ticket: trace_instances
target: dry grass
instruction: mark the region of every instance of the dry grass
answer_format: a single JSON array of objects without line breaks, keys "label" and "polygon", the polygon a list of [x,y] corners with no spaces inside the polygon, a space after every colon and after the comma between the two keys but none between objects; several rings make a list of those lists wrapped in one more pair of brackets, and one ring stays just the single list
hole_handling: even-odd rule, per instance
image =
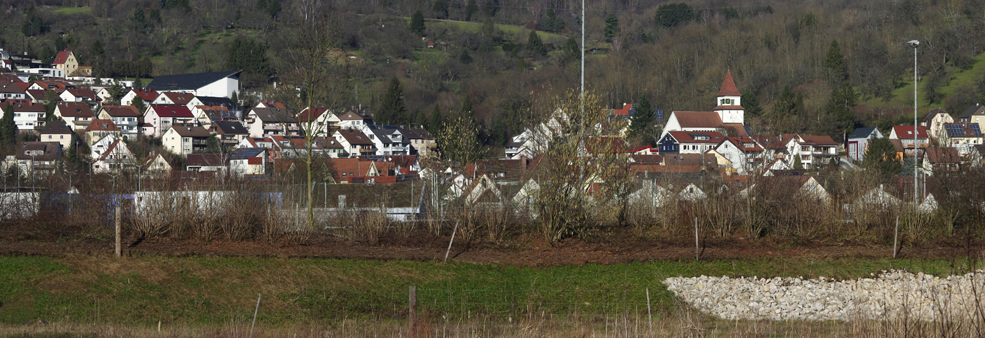
[{"label": "dry grass", "polygon": [[[973,336],[974,332],[960,325],[967,323],[940,323],[862,320],[846,322],[836,321],[819,322],[799,321],[727,321],[701,314],[688,308],[679,308],[674,313],[649,320],[645,314],[621,314],[569,315],[559,316],[548,314],[502,320],[476,314],[466,319],[448,320],[421,314],[412,337],[610,337],[619,338],[642,337],[919,337],[942,336]],[[132,326],[112,324],[52,323],[39,322],[22,325],[0,325],[0,336],[29,337],[248,337],[250,332],[250,318],[244,317],[218,325],[207,326],[165,323],[142,326]],[[408,333],[411,329],[405,320],[373,318],[353,319],[344,318],[331,322],[300,323],[277,326],[258,323],[254,330],[253,337],[411,337]]]}]

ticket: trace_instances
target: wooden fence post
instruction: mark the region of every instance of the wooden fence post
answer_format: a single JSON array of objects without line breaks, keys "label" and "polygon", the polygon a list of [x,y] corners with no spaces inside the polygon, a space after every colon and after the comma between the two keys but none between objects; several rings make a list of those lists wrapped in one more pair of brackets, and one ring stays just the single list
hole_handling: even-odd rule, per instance
[{"label": "wooden fence post", "polygon": [[698,220],[696,216],[695,219],[695,223],[694,227],[695,233],[695,257],[696,261],[699,260],[699,256],[700,252],[699,247],[699,237]]},{"label": "wooden fence post", "polygon": [[409,333],[408,337],[415,338],[416,336],[416,314],[415,310],[416,306],[416,285],[411,285],[409,288],[409,308],[408,327]]},{"label": "wooden fence post", "polygon": [[115,210],[115,257],[121,257],[121,209],[118,205]]}]

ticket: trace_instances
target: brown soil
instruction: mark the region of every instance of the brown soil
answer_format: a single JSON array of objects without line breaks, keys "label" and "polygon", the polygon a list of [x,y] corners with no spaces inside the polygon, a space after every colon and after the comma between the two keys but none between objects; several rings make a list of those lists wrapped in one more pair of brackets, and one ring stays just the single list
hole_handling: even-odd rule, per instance
[{"label": "brown soil", "polygon": [[[655,239],[653,235],[640,236],[629,228],[605,229],[589,239],[568,239],[554,245],[549,244],[539,234],[519,235],[503,243],[475,240],[467,242],[457,238],[448,259],[460,262],[491,263],[524,266],[597,263],[606,264],[634,261],[691,259],[695,256],[693,237],[684,236]],[[168,238],[152,238],[140,240],[134,236],[123,236],[124,253],[128,255],[173,255],[259,256],[425,260],[443,260],[450,236],[436,238],[423,233],[417,233],[405,238],[393,235],[384,237],[378,245],[355,243],[328,233],[317,233],[301,243],[287,239],[237,241],[218,240],[207,242],[200,240],[179,240]],[[769,257],[883,258],[892,255],[891,247],[858,243],[778,242],[767,239],[747,240],[742,238],[722,239],[704,238],[701,249],[701,259],[735,259]],[[58,256],[69,254],[111,254],[113,250],[112,233],[107,230],[96,231],[60,226],[58,230],[39,228],[35,225],[7,223],[0,227],[0,255],[25,255]],[[978,256],[981,250],[967,250],[968,243],[938,244],[906,245],[899,255],[909,258],[944,258]],[[80,240],[66,238],[85,238]]]}]

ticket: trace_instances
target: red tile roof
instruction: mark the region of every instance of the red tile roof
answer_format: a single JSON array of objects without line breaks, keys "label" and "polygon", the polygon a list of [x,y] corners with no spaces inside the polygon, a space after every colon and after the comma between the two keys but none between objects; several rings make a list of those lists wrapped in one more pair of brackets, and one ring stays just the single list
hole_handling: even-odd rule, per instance
[{"label": "red tile roof", "polygon": [[805,142],[801,144],[824,145],[839,145],[829,136],[804,135],[801,135]]},{"label": "red tile roof", "polygon": [[313,121],[322,115],[328,109],[323,107],[317,107],[312,110],[307,108],[301,111],[297,118],[299,121],[303,121],[308,122]]},{"label": "red tile roof", "polygon": [[194,118],[193,114],[190,111],[187,106],[181,105],[152,105],[151,109],[152,109],[156,112],[158,116],[162,117],[181,118]]},{"label": "red tile roof", "polygon": [[627,116],[631,115],[630,112],[634,104],[624,104],[623,108],[619,109],[614,109],[614,115],[619,116]]},{"label": "red tile roof", "polygon": [[89,125],[86,129],[86,131],[119,131],[119,129],[111,120],[107,119],[94,119]]},{"label": "red tile roof", "polygon": [[151,89],[142,90],[134,89],[132,90],[141,100],[145,101],[150,102],[154,100],[161,94],[156,91]]},{"label": "red tile roof", "polygon": [[[913,126],[894,126],[893,129],[897,138],[905,139],[908,138],[913,138]],[[917,129],[917,134],[918,132],[917,138],[927,138],[926,128],[923,126],[919,126]]]},{"label": "red tile roof", "polygon": [[71,53],[70,51],[62,51],[57,54],[52,64],[64,64],[68,59]]},{"label": "red tile roof", "polygon": [[730,70],[727,74],[719,92],[718,92],[717,96],[741,96],[741,93],[737,89],[730,72]]}]

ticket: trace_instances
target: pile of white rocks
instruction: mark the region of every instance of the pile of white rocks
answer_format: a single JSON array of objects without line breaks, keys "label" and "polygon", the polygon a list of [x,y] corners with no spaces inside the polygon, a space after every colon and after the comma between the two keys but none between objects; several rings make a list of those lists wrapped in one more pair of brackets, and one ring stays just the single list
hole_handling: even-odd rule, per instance
[{"label": "pile of white rocks", "polygon": [[956,319],[973,318],[977,311],[985,311],[985,271],[942,278],[921,273],[915,274],[900,270],[884,271],[873,278],[839,281],[821,277],[817,279],[789,278],[738,278],[701,276],[691,278],[679,277],[667,278],[663,284],[685,302],[705,313],[731,320],[740,319],[803,320],[902,319],[933,321],[939,318]]}]

